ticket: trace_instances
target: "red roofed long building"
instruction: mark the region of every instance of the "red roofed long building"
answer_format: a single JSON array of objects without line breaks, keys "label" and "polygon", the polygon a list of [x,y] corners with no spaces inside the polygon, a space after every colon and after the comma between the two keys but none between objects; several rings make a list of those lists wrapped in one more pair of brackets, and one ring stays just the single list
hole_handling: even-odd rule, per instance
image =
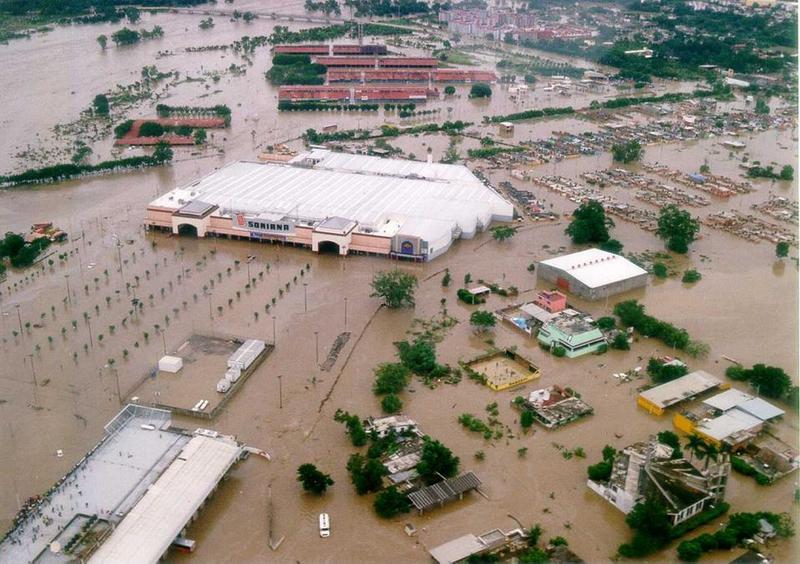
[{"label": "red roofed long building", "polygon": [[438,63],[437,59],[430,57],[347,57],[325,56],[315,56],[312,61],[330,68],[428,68],[435,68]]},{"label": "red roofed long building", "polygon": [[436,89],[430,89],[425,86],[374,86],[350,88],[346,87],[311,85],[313,86],[280,86],[279,91],[279,101],[323,101],[348,102],[352,100],[356,102],[375,101],[424,101],[431,96],[436,97],[440,92]]},{"label": "red roofed long building", "polygon": [[327,76],[330,83],[343,82],[358,82],[362,83],[377,82],[473,82],[479,81],[494,82],[498,79],[494,72],[488,71],[449,69],[430,70],[426,69],[337,69],[329,69]]}]

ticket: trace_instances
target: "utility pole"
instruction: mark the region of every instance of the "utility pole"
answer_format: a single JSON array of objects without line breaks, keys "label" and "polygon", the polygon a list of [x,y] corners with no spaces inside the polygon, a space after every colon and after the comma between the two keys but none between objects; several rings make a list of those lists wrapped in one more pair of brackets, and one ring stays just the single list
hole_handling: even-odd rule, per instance
[{"label": "utility pole", "polygon": [[168,354],[167,353],[167,350],[165,336],[165,329],[162,329],[161,332],[162,339],[163,345],[164,355]]},{"label": "utility pole", "polygon": [[278,374],[279,386],[279,409],[282,409],[282,375]]},{"label": "utility pole", "polygon": [[38,384],[35,371],[34,364],[34,358],[32,354],[26,356],[30,359],[31,365],[32,377],[34,388],[34,406],[38,407],[39,403],[38,398]]},{"label": "utility pole", "polygon": [[67,294],[67,300],[70,305],[71,305],[71,296],[69,284],[69,274],[65,274],[64,277],[65,277]]},{"label": "utility pole", "polygon": [[17,314],[19,326],[19,331],[21,338],[23,335],[23,331],[21,319],[20,308],[20,304],[15,304],[15,306]]},{"label": "utility pole", "polygon": [[91,325],[90,319],[87,316],[86,320],[88,328],[90,340],[90,345],[92,349],[93,347],[93,339]]},{"label": "utility pole", "polygon": [[308,284],[304,282],[303,284],[304,290],[304,312],[307,312],[307,288]]},{"label": "utility pole", "polygon": [[345,330],[347,327],[347,305],[348,299],[346,296],[344,299],[344,324]]},{"label": "utility pole", "polygon": [[275,346],[276,340],[276,316],[273,315],[272,317],[273,327],[273,346]]},{"label": "utility pole", "polygon": [[319,365],[319,346],[318,331],[314,332],[315,337],[316,357],[316,363],[318,367]]}]

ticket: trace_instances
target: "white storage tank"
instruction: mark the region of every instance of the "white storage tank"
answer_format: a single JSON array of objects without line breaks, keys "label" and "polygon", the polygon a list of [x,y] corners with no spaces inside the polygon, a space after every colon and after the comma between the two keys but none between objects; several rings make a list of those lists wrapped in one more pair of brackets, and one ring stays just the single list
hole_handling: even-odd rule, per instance
[{"label": "white storage tank", "polygon": [[234,383],[239,379],[241,375],[241,371],[238,367],[228,368],[225,374],[225,379],[232,383]]},{"label": "white storage tank", "polygon": [[182,368],[183,364],[182,358],[173,356],[163,356],[158,363],[158,370],[171,373],[176,373]]},{"label": "white storage tank", "polygon": [[255,360],[265,348],[265,342],[261,340],[249,339],[242,344],[228,359],[227,365],[232,368],[237,367],[242,370],[247,369]]},{"label": "white storage tank", "polygon": [[225,393],[230,389],[231,385],[230,381],[224,378],[222,378],[217,384],[216,388],[217,392],[221,393]]}]

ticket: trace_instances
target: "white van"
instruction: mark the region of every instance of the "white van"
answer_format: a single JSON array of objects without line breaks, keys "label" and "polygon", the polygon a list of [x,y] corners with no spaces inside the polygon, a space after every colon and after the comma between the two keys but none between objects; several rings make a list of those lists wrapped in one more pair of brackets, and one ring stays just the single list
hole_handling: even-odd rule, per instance
[{"label": "white van", "polygon": [[319,533],[321,538],[326,538],[330,536],[330,524],[329,515],[326,513],[321,513],[319,516]]}]

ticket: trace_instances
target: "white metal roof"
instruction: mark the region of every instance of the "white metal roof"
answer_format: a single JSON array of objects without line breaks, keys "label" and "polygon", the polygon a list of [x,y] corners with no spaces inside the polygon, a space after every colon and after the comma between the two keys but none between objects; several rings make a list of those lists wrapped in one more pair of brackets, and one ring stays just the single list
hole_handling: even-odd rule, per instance
[{"label": "white metal roof", "polygon": [[230,439],[222,437],[195,436],[186,445],[177,457],[119,524],[107,541],[103,543],[89,561],[93,564],[130,564],[157,563],[203,502],[242,452],[242,448]]},{"label": "white metal roof", "polygon": [[458,228],[467,237],[486,227],[492,220],[507,221],[513,219],[513,206],[492,189],[486,186],[464,166],[421,162],[333,153],[322,150],[315,150],[299,156],[317,155],[312,167],[296,164],[234,162],[185,187],[174,189],[151,202],[151,206],[176,210],[192,200],[198,199],[221,207],[214,214],[224,215],[233,210],[254,214],[274,213],[320,220],[333,216],[354,220],[367,227],[380,228],[386,221],[397,221],[402,235],[416,236],[426,241],[450,240]]},{"label": "white metal roof", "polygon": [[703,403],[721,411],[726,412],[735,408],[741,411],[764,421],[783,415],[785,411],[762,399],[740,391],[735,389],[730,389],[705,400]]},{"label": "white metal roof", "polygon": [[436,547],[430,550],[430,556],[440,564],[451,564],[457,562],[485,549],[486,547],[475,534],[467,534]]},{"label": "white metal roof", "polygon": [[539,263],[564,271],[590,288],[596,288],[645,274],[645,270],[621,256],[598,249],[593,248],[543,261]]},{"label": "white metal roof", "polygon": [[736,433],[752,429],[761,425],[763,421],[739,410],[737,407],[718,417],[708,421],[704,421],[696,427],[702,433],[716,440],[721,441]]},{"label": "white metal roof", "polygon": [[762,399],[756,397],[737,405],[737,409],[741,410],[760,419],[765,421],[783,415],[785,411]]},{"label": "white metal roof", "polygon": [[702,370],[698,370],[684,376],[642,392],[640,395],[652,403],[663,408],[674,404],[689,398],[695,395],[713,388],[722,384],[722,381],[716,377]]},{"label": "white metal roof", "polygon": [[752,398],[753,396],[735,389],[730,389],[711,397],[703,401],[704,404],[721,411],[727,411],[743,402]]}]

